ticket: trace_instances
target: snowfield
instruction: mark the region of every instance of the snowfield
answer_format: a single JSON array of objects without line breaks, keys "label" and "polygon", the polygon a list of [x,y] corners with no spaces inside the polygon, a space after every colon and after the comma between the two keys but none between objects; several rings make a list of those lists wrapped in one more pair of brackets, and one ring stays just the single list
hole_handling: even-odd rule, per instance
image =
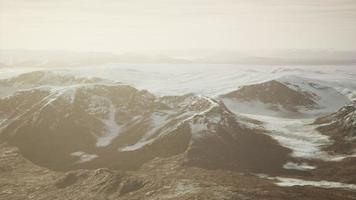
[{"label": "snowfield", "polygon": [[[214,97],[232,91],[243,85],[265,82],[265,81],[279,79],[285,77],[293,77],[288,79],[292,81],[297,77],[301,77],[336,89],[345,93],[354,94],[356,86],[356,66],[259,66],[249,66],[222,64],[125,64],[110,64],[96,67],[62,68],[50,69],[62,74],[73,74],[78,76],[93,77],[98,77],[115,81],[129,84],[139,89],[146,89],[155,94],[160,95],[179,95],[189,93],[199,94]],[[49,70],[38,68],[18,68],[14,69],[4,68],[0,68],[0,79],[14,76],[25,72],[41,70]]]},{"label": "snowfield", "polygon": [[330,140],[328,136],[322,134],[316,130],[317,125],[310,125],[313,121],[313,119],[291,119],[278,117],[274,117],[263,115],[257,115],[245,114],[245,116],[264,122],[263,126],[268,132],[266,133],[275,139],[282,145],[293,150],[292,156],[310,159],[320,159],[326,161],[339,161],[345,158],[350,157],[356,157],[356,155],[331,155],[328,153],[321,150],[323,146],[332,144],[333,141]]}]

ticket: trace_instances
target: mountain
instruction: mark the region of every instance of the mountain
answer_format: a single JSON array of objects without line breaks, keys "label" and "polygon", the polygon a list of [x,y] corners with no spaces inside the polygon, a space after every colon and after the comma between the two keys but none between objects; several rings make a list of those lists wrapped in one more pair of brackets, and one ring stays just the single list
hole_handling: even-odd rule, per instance
[{"label": "mountain", "polygon": [[233,63],[237,64],[264,65],[320,65],[351,65],[356,63],[355,57],[356,53],[355,51],[345,51],[323,50],[294,49],[284,49],[286,50],[254,51],[247,51],[243,52],[239,51],[212,51],[207,55],[196,59],[196,62],[210,63],[229,64]]},{"label": "mountain", "polygon": [[298,106],[304,106],[311,107],[317,104],[313,100],[313,95],[314,94],[302,91],[297,91],[290,88],[284,84],[276,80],[272,80],[267,82],[245,86],[244,86],[237,90],[221,96],[224,98],[229,98],[242,101],[259,101],[265,104],[279,105],[288,110],[294,110]]},{"label": "mountain", "polygon": [[[261,83],[245,86],[222,97],[215,98],[192,94],[169,96],[161,96],[116,81],[56,71],[36,71],[0,80],[0,193],[0,199],[179,199],[330,199],[353,199],[356,190],[355,159],[350,143],[354,136],[355,103],[350,104],[349,100],[333,87],[321,81],[295,76],[281,76]],[[300,114],[301,118],[269,116],[272,111],[279,114],[284,112]],[[317,117],[341,105],[345,108],[316,120],[315,124],[309,124]],[[282,69],[271,72],[279,74]],[[265,110],[259,110],[259,106],[264,106]],[[329,137],[336,142],[330,143]]]},{"label": "mountain", "polygon": [[263,172],[283,170],[282,166],[288,158],[289,150],[281,146],[255,126],[256,122],[245,117],[237,116],[228,110],[223,103],[208,97],[191,95],[157,97],[146,90],[139,90],[127,85],[95,78],[86,78],[41,71],[21,75],[0,81],[1,87],[15,88],[16,92],[0,99],[0,120],[0,139],[18,147],[25,157],[42,166],[57,170],[64,170],[80,168],[93,168],[106,167],[114,169],[136,169],[146,162],[156,157],[168,157],[176,155],[184,155],[186,164],[208,168],[224,168]]},{"label": "mountain", "polygon": [[234,51],[206,50],[202,49],[196,50],[185,50],[181,51],[175,50],[168,50],[145,53],[136,52],[122,53],[119,54],[106,52],[83,52],[51,50],[37,50],[15,49],[2,49],[0,52],[0,67],[14,68],[15,67],[37,67],[44,68],[77,67],[100,66],[115,63],[172,63],[173,64],[188,63],[231,64],[256,65],[351,65],[356,64],[355,51],[309,50],[296,50],[260,51],[244,51],[246,52]]},{"label": "mountain", "polygon": [[327,147],[327,150],[333,151],[339,153],[352,154],[356,148],[356,101],[354,101],[350,104],[344,106],[337,111],[328,115],[319,118],[315,120],[314,124],[317,124],[318,126],[317,130],[331,137],[334,142],[331,146]]},{"label": "mountain", "polygon": [[332,87],[323,84],[311,79],[294,76],[283,76],[276,79],[254,84],[243,86],[236,90],[235,90],[219,96],[228,107],[234,111],[255,114],[260,114],[294,116],[312,115],[317,117],[321,113],[328,113],[350,102],[350,100],[345,96]]},{"label": "mountain", "polygon": [[42,68],[79,67],[98,66],[113,63],[188,63],[191,61],[183,59],[176,58],[165,55],[159,55],[149,56],[144,54],[136,53],[130,53],[118,54],[103,52],[82,52],[60,51],[32,50],[0,50],[0,67],[38,67]]}]

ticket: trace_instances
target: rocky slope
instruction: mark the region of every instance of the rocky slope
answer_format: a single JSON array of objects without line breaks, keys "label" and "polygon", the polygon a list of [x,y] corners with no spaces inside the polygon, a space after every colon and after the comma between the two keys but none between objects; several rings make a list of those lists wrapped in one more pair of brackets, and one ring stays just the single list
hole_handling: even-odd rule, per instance
[{"label": "rocky slope", "polygon": [[103,168],[94,170],[88,170],[82,169],[65,172],[56,172],[37,166],[23,157],[17,149],[1,142],[0,147],[0,199],[15,200],[22,199],[53,200],[68,199],[79,200],[144,199],[152,200],[161,199],[170,199],[178,200],[191,199],[262,200],[291,199],[296,200],[332,200],[343,199],[348,200],[355,199],[355,192],[342,189],[324,189],[310,186],[280,187],[274,184],[271,180],[259,178],[251,174],[243,174],[227,170],[209,170],[193,167],[189,167],[183,164],[184,157],[179,156],[175,156],[168,158],[157,158],[145,164],[138,170],[133,172],[125,171],[127,172],[111,170]]},{"label": "rocky slope", "polygon": [[355,153],[356,147],[356,100],[350,104],[343,107],[337,111],[331,114],[319,118],[313,123],[319,125],[317,129],[321,132],[329,136],[333,140],[333,144],[326,149],[334,152],[346,154],[350,154]]},{"label": "rocky slope", "polygon": [[[0,95],[0,199],[254,199],[355,199],[356,183],[354,172],[356,159],[348,158],[335,162],[291,157],[291,150],[282,146],[268,135],[272,135],[263,116],[260,121],[236,113],[232,113],[225,103],[225,98],[243,102],[246,96],[271,105],[286,105],[279,108],[294,112],[302,107],[323,107],[336,99],[343,100],[330,88],[313,83],[282,80],[246,88],[231,97],[224,97],[222,102],[208,97],[189,94],[180,96],[156,96],[145,90],[140,90],[124,84],[97,78],[78,77],[62,74],[41,71],[24,74],[10,79],[0,80],[0,89],[7,92]],[[332,151],[350,154],[352,149],[347,144],[354,136],[354,103],[335,113],[316,120],[321,131],[331,136],[336,141],[340,140],[343,148],[331,146]],[[291,121],[273,136],[280,137],[294,121]],[[323,100],[326,94],[333,97],[330,102]],[[289,134],[290,137],[304,138],[293,134]],[[280,92],[290,94],[277,96]],[[298,102],[294,100],[291,96],[299,98]]]}]

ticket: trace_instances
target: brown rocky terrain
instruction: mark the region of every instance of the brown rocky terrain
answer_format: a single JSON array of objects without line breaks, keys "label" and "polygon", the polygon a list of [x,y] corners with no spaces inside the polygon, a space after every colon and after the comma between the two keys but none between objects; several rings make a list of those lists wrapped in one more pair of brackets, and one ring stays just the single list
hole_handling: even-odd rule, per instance
[{"label": "brown rocky terrain", "polygon": [[279,187],[273,184],[272,180],[262,179],[252,174],[244,174],[227,170],[210,170],[194,167],[190,167],[183,164],[183,158],[179,156],[167,158],[155,159],[145,164],[137,171],[118,171],[106,169],[86,170],[83,169],[65,172],[55,172],[36,165],[24,158],[15,147],[12,147],[2,142],[0,145],[0,175],[0,199],[15,200],[23,200],[30,199],[43,200],[70,199],[74,200],[127,199],[175,199],[179,200],[188,199],[213,199],[240,200],[280,200],[284,199],[307,200],[336,200],[343,199],[347,200],[356,199],[356,193],[351,191],[339,189],[324,189],[306,186],[300,187]]},{"label": "brown rocky terrain", "polygon": [[328,135],[333,141],[333,145],[326,147],[326,150],[338,153],[347,154],[352,154],[356,148],[356,102],[354,102],[341,108],[336,112],[319,118],[315,120],[314,124],[319,125],[317,129],[324,134]]},{"label": "brown rocky terrain", "polygon": [[[258,199],[270,200],[275,199],[356,199],[356,186],[346,184],[355,184],[355,159],[349,158],[336,162],[291,158],[291,150],[282,146],[262,129],[262,122],[231,112],[223,102],[205,96],[187,95],[158,97],[145,90],[139,90],[127,85],[94,78],[89,79],[41,72],[33,72],[1,81],[0,86],[7,87],[16,91],[0,99],[0,199],[168,199],[235,199],[239,200]],[[311,94],[291,89],[275,80],[261,85],[246,86],[239,92],[231,92],[227,97],[248,100],[258,100],[268,103],[281,105],[287,109],[293,109],[297,106],[310,106],[314,104]],[[318,119],[316,123],[327,125],[336,119],[340,119],[331,130],[343,131],[342,141],[346,141],[354,132],[353,121],[348,125],[355,111],[347,107],[332,115]],[[284,187],[276,185],[280,177],[296,178],[300,181],[308,180],[316,182],[314,187],[302,182],[300,186]],[[283,167],[287,162],[309,163],[317,168],[310,170],[287,169]],[[336,181],[332,183],[324,182],[324,190],[320,186],[319,181]],[[327,184],[339,185],[336,190]],[[285,92],[286,96],[276,96],[281,92]]]},{"label": "brown rocky terrain", "polygon": [[356,169],[356,158],[354,157],[349,157],[339,161],[335,162],[335,161],[324,162],[320,161],[316,161],[315,164],[318,168],[310,172],[309,178],[319,179],[334,181],[345,183],[356,184],[356,177],[355,173]]}]

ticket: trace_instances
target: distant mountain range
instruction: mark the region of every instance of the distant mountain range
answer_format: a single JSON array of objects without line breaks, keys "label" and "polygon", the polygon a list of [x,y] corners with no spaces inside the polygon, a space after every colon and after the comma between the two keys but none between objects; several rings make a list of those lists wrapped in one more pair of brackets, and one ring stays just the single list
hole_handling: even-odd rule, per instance
[{"label": "distant mountain range", "polygon": [[198,56],[192,56],[194,53],[186,55],[168,52],[167,55],[161,54],[151,54],[151,55],[136,53],[129,53],[119,54],[100,52],[81,52],[59,51],[29,50],[0,50],[0,67],[66,67],[89,66],[94,66],[112,63],[198,63],[221,64],[235,64],[270,65],[343,65],[356,64],[356,51],[325,51],[303,50],[293,50],[269,52],[260,52],[246,53],[231,51],[219,51],[203,52]]}]

